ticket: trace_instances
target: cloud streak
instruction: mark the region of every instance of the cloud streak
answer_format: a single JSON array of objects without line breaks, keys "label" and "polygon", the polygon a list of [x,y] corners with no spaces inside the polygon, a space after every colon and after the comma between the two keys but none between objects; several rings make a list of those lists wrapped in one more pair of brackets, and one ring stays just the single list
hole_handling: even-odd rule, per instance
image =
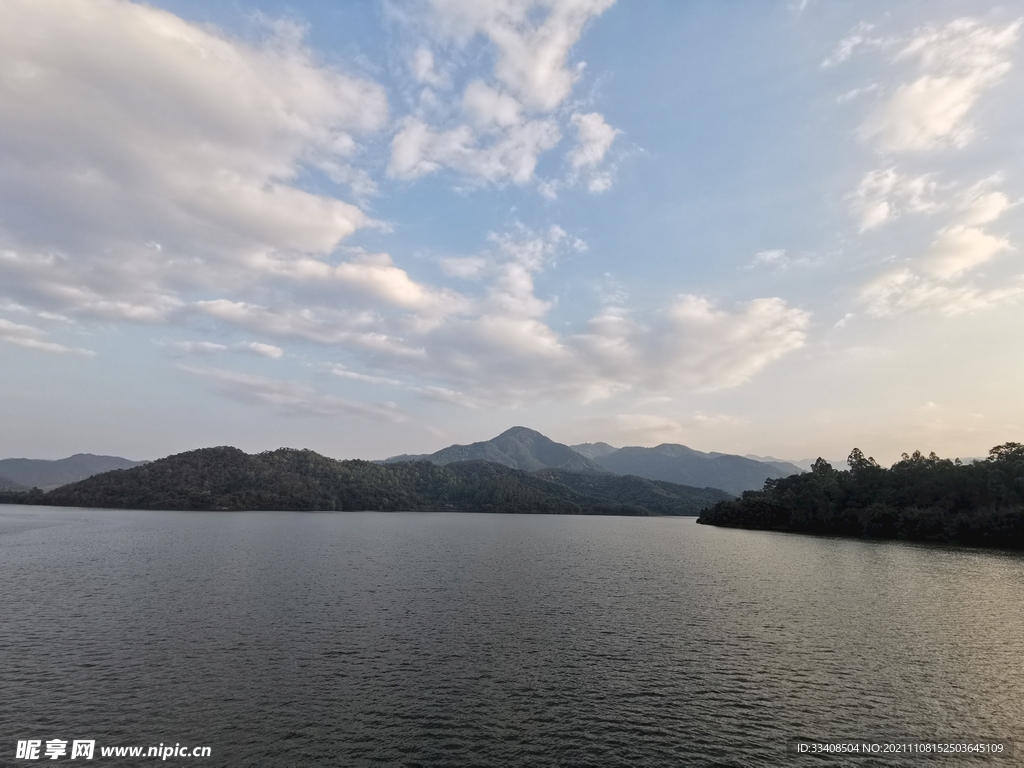
[{"label": "cloud streak", "polygon": [[0,317],[0,341],[27,349],[54,354],[69,354],[89,356],[93,356],[95,352],[82,348],[72,348],[46,339],[46,332],[31,326],[15,323]]},{"label": "cloud streak", "polygon": [[300,382],[277,379],[218,368],[203,368],[179,365],[180,370],[200,377],[214,384],[221,393],[233,399],[249,404],[269,406],[293,415],[308,416],[354,416],[375,421],[400,422],[406,419],[394,403],[371,404],[349,400],[320,392]]},{"label": "cloud streak", "polygon": [[[757,299],[729,311],[698,295],[681,296],[664,309],[637,313],[621,305],[607,305],[578,333],[558,333],[546,319],[555,302],[537,294],[536,279],[559,257],[578,252],[579,241],[557,226],[538,233],[523,227],[489,237],[491,248],[478,255],[459,258],[446,266],[449,271],[474,280],[473,293],[446,292],[417,282],[403,272],[401,282],[416,288],[400,296],[438,296],[437,301],[403,301],[384,291],[362,291],[363,308],[336,309],[325,303],[264,305],[224,299],[197,302],[194,310],[240,329],[273,338],[300,340],[355,352],[373,369],[392,372],[389,376],[370,375],[370,379],[393,382],[426,398],[470,405],[520,404],[537,399],[596,400],[624,391],[704,391],[738,386],[805,342],[810,315],[776,298]],[[336,374],[355,381],[368,374],[347,368]],[[378,257],[375,265],[391,264]]]},{"label": "cloud streak", "polygon": [[964,18],[940,27],[924,27],[896,55],[896,62],[908,61],[917,64],[918,76],[898,86],[866,120],[861,127],[861,135],[884,151],[922,151],[951,146],[961,147],[970,142],[976,131],[968,116],[968,112],[983,92],[998,83],[1011,67],[1009,51],[1017,42],[1022,22],[1018,20],[1002,28],[987,26],[973,19]]}]

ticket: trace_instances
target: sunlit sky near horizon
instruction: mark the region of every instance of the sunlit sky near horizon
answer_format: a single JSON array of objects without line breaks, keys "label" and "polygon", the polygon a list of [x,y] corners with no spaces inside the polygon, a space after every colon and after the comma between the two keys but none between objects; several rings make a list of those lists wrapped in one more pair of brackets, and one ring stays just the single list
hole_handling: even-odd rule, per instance
[{"label": "sunlit sky near horizon", "polygon": [[395,0],[359,3],[238,0],[3,0],[0,17],[0,457],[57,458],[81,451],[150,459],[197,447],[232,444],[248,451],[304,446],[338,458],[377,458],[487,439],[516,424],[531,427],[563,443],[603,441],[619,446],[676,442],[701,450],[788,458],[845,457],[854,445],[887,464],[915,448],[948,456],[982,456],[996,443],[1024,440],[1024,6],[948,0],[922,2],[525,0]]}]

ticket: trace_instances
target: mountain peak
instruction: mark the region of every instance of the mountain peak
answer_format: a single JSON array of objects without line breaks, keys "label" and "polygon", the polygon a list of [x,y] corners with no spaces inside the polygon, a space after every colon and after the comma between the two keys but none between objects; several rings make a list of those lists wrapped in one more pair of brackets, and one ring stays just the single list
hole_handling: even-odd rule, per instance
[{"label": "mountain peak", "polygon": [[521,426],[514,426],[487,442],[493,442],[503,440],[512,439],[521,441],[525,440],[534,441],[545,441],[554,442],[541,433],[529,428]]},{"label": "mountain peak", "polygon": [[568,446],[578,453],[589,459],[593,460],[613,453],[619,449],[604,442],[597,442],[593,443],[585,443],[572,445]]},{"label": "mountain peak", "polygon": [[403,460],[420,459],[443,465],[459,461],[484,460],[526,471],[555,468],[587,472],[605,472],[600,467],[567,446],[556,442],[537,431],[516,425],[490,440],[473,443],[469,445],[453,445],[432,454],[414,457],[398,456],[385,459],[386,464]]},{"label": "mountain peak", "polygon": [[681,456],[700,457],[706,457],[710,455],[681,444],[667,443],[663,443],[651,449],[661,454],[677,457]]}]

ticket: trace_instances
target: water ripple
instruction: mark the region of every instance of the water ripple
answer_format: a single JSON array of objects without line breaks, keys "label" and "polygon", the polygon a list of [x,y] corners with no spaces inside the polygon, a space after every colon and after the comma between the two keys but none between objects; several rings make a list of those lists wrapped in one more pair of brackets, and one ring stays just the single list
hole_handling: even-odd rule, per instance
[{"label": "water ripple", "polygon": [[[208,744],[214,756],[196,764],[234,766],[843,765],[789,754],[793,739],[952,739],[986,737],[1023,741],[1024,559],[1019,555],[887,542],[866,542],[705,528],[685,519],[342,513],[176,513],[0,507],[0,652],[4,661],[0,690],[1,762],[12,762],[17,738],[95,738],[100,745]],[[929,764],[969,765],[970,759],[929,759]],[[885,765],[921,765],[918,758],[886,761]],[[849,765],[884,764],[860,757]]]}]

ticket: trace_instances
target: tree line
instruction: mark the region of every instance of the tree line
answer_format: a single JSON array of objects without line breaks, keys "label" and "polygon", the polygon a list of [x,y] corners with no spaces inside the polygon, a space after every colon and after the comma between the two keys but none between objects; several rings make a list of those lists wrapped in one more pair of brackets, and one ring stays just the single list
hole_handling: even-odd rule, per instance
[{"label": "tree line", "polygon": [[721,501],[700,514],[699,523],[719,526],[866,537],[960,543],[972,545],[1024,549],[1024,444],[1009,442],[992,448],[986,460],[966,463],[915,451],[886,469],[855,447],[847,460],[848,470],[838,470],[819,457],[809,473],[766,481],[762,490],[745,492],[739,499]]}]

